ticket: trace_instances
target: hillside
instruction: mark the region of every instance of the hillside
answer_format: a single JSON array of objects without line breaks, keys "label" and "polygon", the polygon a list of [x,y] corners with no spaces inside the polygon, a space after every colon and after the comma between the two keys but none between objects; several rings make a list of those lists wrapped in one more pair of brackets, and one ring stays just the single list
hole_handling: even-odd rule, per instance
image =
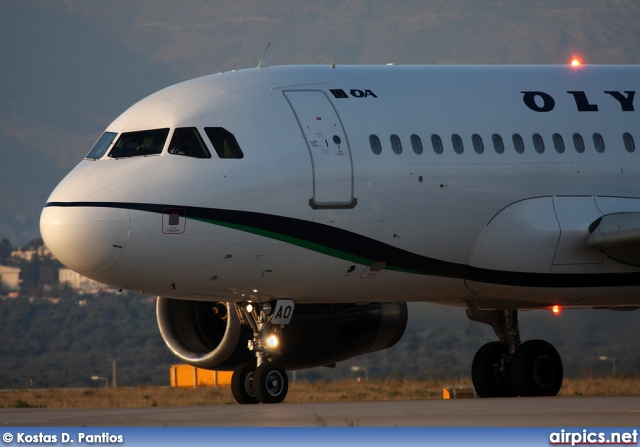
[{"label": "hillside", "polygon": [[[159,336],[155,316],[155,298],[133,294],[122,293],[79,296],[69,295],[61,299],[25,298],[0,300],[0,389],[28,388],[31,377],[33,387],[80,387],[104,385],[90,380],[95,375],[111,378],[113,357],[117,362],[117,382],[119,386],[169,385],[169,366],[176,361]],[[339,364],[336,369],[318,368],[297,372],[298,379],[320,380],[336,380],[360,375],[372,378],[443,379],[450,378],[469,379],[471,361],[476,349],[482,344],[496,338],[489,327],[466,321],[463,309],[453,309],[424,304],[411,304],[409,326],[399,344],[388,350],[359,357]],[[555,318],[549,311],[523,312],[520,319],[523,339],[544,338],[555,344],[563,358],[566,375],[572,377],[606,376],[612,373],[612,363],[598,360],[599,355],[615,356],[618,375],[635,376],[640,369],[640,347],[636,342],[637,313],[603,311],[567,311]],[[353,373],[351,366],[360,366],[360,372]]]},{"label": "hillside", "polygon": [[57,301],[39,298],[7,300],[0,301],[0,337],[2,344],[0,351],[0,388],[20,388],[28,386],[31,377],[33,387],[74,387],[95,386],[90,377],[95,375],[111,377],[112,369],[111,359],[115,358],[117,363],[117,381],[120,386],[127,386],[144,384],[167,385],[169,378],[169,367],[172,361],[170,353],[164,346],[155,322],[155,300],[140,296],[123,294],[117,295],[104,294],[99,296],[71,297]]}]

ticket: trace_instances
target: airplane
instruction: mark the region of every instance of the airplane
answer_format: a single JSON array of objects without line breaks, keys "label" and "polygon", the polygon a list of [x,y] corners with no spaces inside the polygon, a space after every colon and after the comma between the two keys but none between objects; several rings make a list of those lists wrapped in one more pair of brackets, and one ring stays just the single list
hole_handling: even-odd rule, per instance
[{"label": "airplane", "polygon": [[120,288],[157,296],[157,321],[166,346],[182,361],[201,368],[233,371],[231,392],[240,404],[283,402],[288,390],[287,370],[324,366],[395,345],[405,332],[408,302],[429,302],[464,308],[469,319],[492,326],[498,339],[481,346],[473,359],[471,377],[480,397],[555,396],[563,381],[563,365],[557,349],[545,340],[521,341],[517,312],[555,307],[630,310],[640,307],[640,168],[636,144],[640,137],[636,97],[640,75],[638,66],[415,66],[265,65],[196,78],[164,89],[137,102],[111,123],[88,154],[54,189],[43,208],[39,229],[48,248],[64,265],[92,279]]}]

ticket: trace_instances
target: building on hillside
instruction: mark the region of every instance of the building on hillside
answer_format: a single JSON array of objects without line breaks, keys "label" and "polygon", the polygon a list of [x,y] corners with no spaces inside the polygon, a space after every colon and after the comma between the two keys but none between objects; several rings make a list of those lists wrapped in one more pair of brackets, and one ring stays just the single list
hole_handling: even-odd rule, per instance
[{"label": "building on hillside", "polygon": [[61,285],[65,283],[75,291],[82,294],[92,294],[104,291],[114,291],[116,290],[106,285],[88,278],[68,268],[61,268],[59,271],[59,282]]},{"label": "building on hillside", "polygon": [[10,292],[19,292],[21,283],[22,281],[20,277],[21,273],[21,269],[16,267],[6,266],[0,265],[0,279],[1,285],[5,288]]},{"label": "building on hillside", "polygon": [[30,263],[35,257],[41,258],[54,258],[53,256],[47,247],[42,245],[35,249],[30,249],[24,250],[20,248],[11,252],[11,258],[25,260]]}]

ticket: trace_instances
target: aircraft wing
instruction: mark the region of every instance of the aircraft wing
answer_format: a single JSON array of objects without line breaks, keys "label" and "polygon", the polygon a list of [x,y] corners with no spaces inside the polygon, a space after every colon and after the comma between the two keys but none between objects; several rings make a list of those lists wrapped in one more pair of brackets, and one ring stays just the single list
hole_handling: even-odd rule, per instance
[{"label": "aircraft wing", "polygon": [[635,266],[640,266],[640,213],[636,212],[626,212],[605,215],[594,222],[591,226],[590,230],[591,234],[587,241],[587,247],[595,249],[599,249],[613,259],[617,261]]}]

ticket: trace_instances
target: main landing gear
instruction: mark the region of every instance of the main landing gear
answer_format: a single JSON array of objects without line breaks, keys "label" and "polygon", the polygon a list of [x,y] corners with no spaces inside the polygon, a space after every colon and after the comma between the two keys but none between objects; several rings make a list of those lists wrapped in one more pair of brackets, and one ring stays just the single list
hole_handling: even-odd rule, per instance
[{"label": "main landing gear", "polygon": [[279,403],[283,401],[288,391],[288,378],[286,372],[272,357],[279,355],[279,337],[282,327],[289,323],[293,312],[294,304],[289,300],[277,300],[274,308],[271,303],[254,303],[250,302],[236,303],[236,309],[242,323],[250,325],[253,330],[253,340],[249,341],[249,349],[255,352],[256,361],[239,365],[233,372],[231,387],[232,393],[237,402],[241,404],[272,403]]},{"label": "main landing gear", "polygon": [[491,325],[501,341],[490,342],[484,345],[477,351],[472,364],[472,380],[477,394],[481,397],[545,396],[556,396],[560,389],[563,379],[563,368],[560,356],[555,348],[549,343],[543,340],[531,340],[521,343],[517,315],[517,310],[480,310],[472,306],[466,310],[469,319]]}]

